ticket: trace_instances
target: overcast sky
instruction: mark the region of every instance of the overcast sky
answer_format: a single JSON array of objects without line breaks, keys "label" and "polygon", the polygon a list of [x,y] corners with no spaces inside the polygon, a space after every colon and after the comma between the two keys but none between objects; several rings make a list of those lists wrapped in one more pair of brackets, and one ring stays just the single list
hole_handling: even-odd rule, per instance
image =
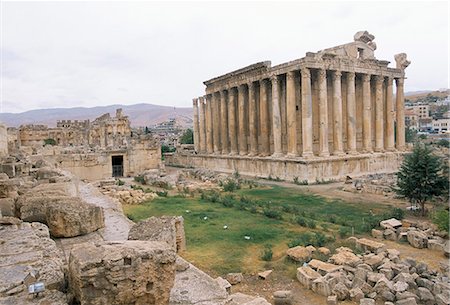
[{"label": "overcast sky", "polygon": [[132,104],[141,102],[177,106],[192,106],[192,98],[204,94],[203,81],[259,61],[271,60],[273,65],[303,57],[307,51],[315,51],[353,41],[353,35],[360,30],[367,30],[374,35],[378,48],[375,54],[377,58],[391,61],[390,67],[395,65],[394,54],[405,52],[412,63],[407,69],[406,91],[427,90],[448,87],[449,47],[449,13],[448,2],[305,2],[10,2],[4,1],[2,7],[1,84],[2,112],[19,112],[40,108],[108,105],[113,103]]}]

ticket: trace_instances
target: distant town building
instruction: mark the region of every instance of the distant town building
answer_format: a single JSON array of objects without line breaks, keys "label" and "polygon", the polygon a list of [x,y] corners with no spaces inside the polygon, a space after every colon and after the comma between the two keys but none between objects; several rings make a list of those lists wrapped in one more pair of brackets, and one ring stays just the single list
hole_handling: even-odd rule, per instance
[{"label": "distant town building", "polygon": [[433,131],[436,132],[441,133],[445,133],[449,132],[450,123],[450,119],[448,118],[443,118],[439,119],[434,119],[432,123],[433,127]]}]

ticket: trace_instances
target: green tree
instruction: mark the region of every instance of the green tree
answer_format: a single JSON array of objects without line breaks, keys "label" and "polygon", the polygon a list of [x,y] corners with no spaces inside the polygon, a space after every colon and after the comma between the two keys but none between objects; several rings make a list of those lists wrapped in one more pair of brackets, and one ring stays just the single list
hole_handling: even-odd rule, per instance
[{"label": "green tree", "polygon": [[50,145],[54,146],[57,145],[56,139],[55,141],[53,138],[48,138],[44,140],[44,145]]},{"label": "green tree", "polygon": [[182,136],[181,135],[180,142],[182,144],[194,144],[193,133],[192,129],[186,129]]},{"label": "green tree", "polygon": [[407,198],[412,202],[417,202],[421,207],[422,211],[422,215],[425,215],[425,203],[435,196],[439,196],[447,192],[449,181],[447,173],[448,172],[441,159],[437,156],[433,155],[431,149],[424,144],[416,143],[411,154],[406,155],[397,175],[397,186],[396,191],[398,194]]}]

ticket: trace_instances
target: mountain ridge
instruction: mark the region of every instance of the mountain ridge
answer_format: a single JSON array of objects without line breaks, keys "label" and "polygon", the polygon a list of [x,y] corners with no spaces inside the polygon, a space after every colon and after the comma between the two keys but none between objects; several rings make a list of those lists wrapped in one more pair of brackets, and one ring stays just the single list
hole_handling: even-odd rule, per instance
[{"label": "mountain ridge", "polygon": [[149,126],[166,121],[170,118],[175,118],[180,125],[187,127],[192,126],[192,108],[188,107],[182,107],[164,106],[145,103],[138,103],[130,105],[115,104],[111,105],[90,107],[50,108],[29,110],[29,111],[18,113],[0,113],[0,121],[9,127],[18,127],[25,124],[42,124],[51,127],[56,126],[57,120],[93,120],[103,114],[108,113],[115,117],[115,109],[122,108],[124,115],[128,116],[130,120],[131,126],[135,127],[142,126]]}]

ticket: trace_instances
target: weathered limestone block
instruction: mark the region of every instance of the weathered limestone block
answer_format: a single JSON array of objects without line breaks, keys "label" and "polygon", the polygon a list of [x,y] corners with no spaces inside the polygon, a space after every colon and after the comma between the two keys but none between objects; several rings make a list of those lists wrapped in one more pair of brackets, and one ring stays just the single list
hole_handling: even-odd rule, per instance
[{"label": "weathered limestone block", "polygon": [[311,289],[312,283],[313,281],[322,276],[317,272],[315,271],[311,268],[307,266],[302,266],[298,268],[297,269],[297,278],[306,288]]},{"label": "weathered limestone block", "polygon": [[12,300],[16,300],[12,304],[26,304],[26,302],[21,303],[21,297],[27,298],[28,294],[26,283],[30,277],[30,274],[34,274],[32,282],[38,281],[44,283],[49,293],[49,297],[57,290],[62,290],[65,285],[62,255],[56,246],[55,242],[50,239],[48,228],[44,225],[40,223],[33,223],[21,222],[18,218],[1,218],[0,231],[0,304],[7,304]]},{"label": "weathered limestone block", "polygon": [[375,229],[372,229],[371,233],[372,237],[376,238],[377,239],[383,239],[383,231]]},{"label": "weathered limestone block", "polygon": [[[427,244],[427,248],[434,250],[443,251],[444,251],[445,247],[445,243],[440,242],[439,240],[431,239],[432,240],[428,240]],[[1,205],[1,200],[0,203]]]},{"label": "weathered limestone block", "polygon": [[341,252],[335,254],[331,256],[329,261],[337,265],[348,265],[354,267],[358,265],[361,261],[361,259],[353,253],[350,251],[339,251]]},{"label": "weathered limestone block", "polygon": [[330,273],[334,273],[332,272],[338,271],[342,269],[342,266],[340,266],[329,263],[324,262],[319,260],[313,259],[308,264],[308,266],[317,271],[319,274],[324,275]]},{"label": "weathered limestone block", "polygon": [[312,282],[311,288],[314,292],[323,296],[328,296],[332,294],[331,288],[329,284],[324,277],[320,277]]},{"label": "weathered limestone block", "polygon": [[179,305],[202,304],[207,305],[211,304],[221,305],[226,304],[228,297],[227,289],[230,285],[230,283],[221,278],[221,280],[213,279],[208,275],[188,262],[179,257],[177,257],[177,265],[180,260],[190,266],[182,271],[177,271],[176,273],[174,285],[170,293],[170,305]]},{"label": "weathered limestone block", "polygon": [[416,248],[425,248],[427,247],[428,239],[426,234],[422,232],[418,231],[409,231],[407,234],[407,239],[411,246],[415,247]]},{"label": "weathered limestone block", "polygon": [[46,222],[49,227],[50,232],[53,237],[73,237],[90,233],[104,227],[103,208],[79,202],[70,201],[63,204],[48,206],[46,212]]},{"label": "weathered limestone block", "polygon": [[0,212],[5,216],[15,216],[15,200],[12,198],[0,198]]},{"label": "weathered limestone block", "polygon": [[40,167],[36,172],[36,177],[38,180],[49,179],[55,177],[62,176],[61,171],[57,169],[49,167]]},{"label": "weathered limestone block", "polygon": [[292,303],[292,296],[291,291],[283,290],[281,291],[275,291],[273,294],[274,301],[274,305],[291,305]]},{"label": "weathered limestone block", "polygon": [[184,220],[182,216],[173,217],[171,216],[164,216],[160,217],[151,217],[134,225],[130,230],[128,238],[130,240],[136,240],[159,241],[165,242],[178,252],[184,251],[186,249],[186,245],[184,227]]},{"label": "weathered limestone block", "polygon": [[82,304],[97,305],[108,304],[112,305],[127,304],[168,304],[170,291],[174,283],[176,252],[165,243],[141,241],[123,241],[125,242],[85,243],[78,245],[72,249],[69,261],[69,286],[76,300]]},{"label": "weathered limestone block", "polygon": [[235,285],[241,283],[243,281],[243,277],[242,273],[228,273],[226,276],[226,280],[228,280],[228,281],[231,285]]},{"label": "weathered limestone block", "polygon": [[287,256],[292,259],[299,262],[308,262],[311,258],[311,252],[305,247],[301,246],[297,246],[292,248],[291,248],[286,251]]},{"label": "weathered limestone block", "polygon": [[358,304],[363,305],[375,305],[375,300],[368,298],[362,298],[364,299],[360,299],[360,303]]},{"label": "weathered limestone block", "polygon": [[380,222],[380,226],[381,226],[386,229],[394,228],[395,229],[402,226],[402,222],[394,218],[390,218],[392,219],[385,220]]},{"label": "weathered limestone block", "polygon": [[385,244],[378,242],[373,241],[365,238],[361,238],[356,241],[356,246],[360,249],[364,251],[368,251],[373,252],[378,254],[379,253],[384,251],[386,247]]}]

